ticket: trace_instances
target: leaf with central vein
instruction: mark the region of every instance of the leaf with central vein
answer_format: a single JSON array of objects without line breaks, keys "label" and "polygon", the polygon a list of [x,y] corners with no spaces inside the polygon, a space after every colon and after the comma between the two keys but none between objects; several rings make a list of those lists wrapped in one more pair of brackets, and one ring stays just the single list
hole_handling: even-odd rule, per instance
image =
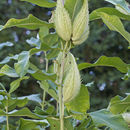
[{"label": "leaf with central vein", "polygon": [[21,53],[18,58],[18,63],[15,63],[15,69],[17,73],[20,77],[22,77],[26,74],[29,67],[29,63],[30,53],[27,51],[25,51]]},{"label": "leaf with central vein", "polygon": [[10,77],[19,77],[14,69],[7,65],[4,65],[0,70],[0,76],[6,75]]},{"label": "leaf with central vein", "polygon": [[117,96],[111,99],[110,103],[108,107],[109,110],[114,114],[122,114],[122,113],[127,111],[127,109],[130,109],[130,95],[127,96],[127,97],[122,100],[121,101],[119,96]]},{"label": "leaf with central vein", "polygon": [[103,12],[109,15],[115,15],[122,19],[129,20],[130,22],[130,15],[126,15],[120,12],[114,8],[108,7],[102,7],[104,8],[100,8],[93,11],[90,15],[90,21],[97,20],[95,19],[100,19],[101,18],[99,14],[101,12]]},{"label": "leaf with central vein", "polygon": [[56,2],[55,2],[52,0],[20,0],[22,1],[26,1],[37,5],[41,7],[44,7],[51,8],[56,6]]},{"label": "leaf with central vein", "polygon": [[113,130],[128,130],[128,126],[124,120],[123,119],[121,115],[114,115],[107,110],[105,109],[97,111],[94,112],[91,112],[90,114],[96,126],[107,126],[111,128]]},{"label": "leaf with central vein", "polygon": [[16,19],[12,18],[9,20],[7,22],[3,27],[1,30],[12,27],[17,27],[24,28],[32,30],[39,29],[40,27],[47,26],[49,28],[53,27],[53,24],[50,24],[44,21],[40,20],[32,15],[30,14],[27,18],[21,19]]},{"label": "leaf with central vein", "polygon": [[130,64],[127,64],[122,61],[119,57],[111,57],[101,56],[94,64],[88,63],[82,63],[78,65],[79,70],[81,70],[87,68],[99,66],[104,66],[113,67],[117,69],[118,70],[123,73],[127,73],[128,71],[128,67],[130,67]]},{"label": "leaf with central vein", "polygon": [[9,112],[7,115],[4,111],[0,110],[0,116],[7,116],[5,115],[12,116],[24,116],[36,119],[43,119],[43,118],[33,113],[27,108],[25,106],[25,108],[18,110],[14,110],[10,112]]},{"label": "leaf with central vein", "polygon": [[105,13],[100,12],[99,14],[101,17],[103,21],[108,27],[109,29],[113,31],[117,31],[119,33],[130,43],[130,33],[125,30],[123,25],[120,19],[118,19],[120,18],[114,15],[109,15]]}]

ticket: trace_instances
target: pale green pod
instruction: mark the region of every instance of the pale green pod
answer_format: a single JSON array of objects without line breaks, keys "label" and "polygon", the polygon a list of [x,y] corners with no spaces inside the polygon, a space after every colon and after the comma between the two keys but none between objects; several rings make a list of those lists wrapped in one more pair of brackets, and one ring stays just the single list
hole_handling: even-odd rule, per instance
[{"label": "pale green pod", "polygon": [[[81,82],[80,75],[75,59],[73,55],[69,52],[68,54],[65,54],[64,65],[63,81],[63,98],[64,102],[68,102],[72,100],[76,97],[80,90]],[[61,67],[60,65],[61,65],[63,53],[61,52],[60,52],[56,60],[57,60],[57,63],[54,64],[55,72],[56,74],[57,72],[57,76],[59,76]]]},{"label": "pale green pod", "polygon": [[[65,76],[63,84],[63,99],[65,103],[68,102],[69,102],[75,98],[78,94],[80,90],[81,83],[80,74],[74,57],[71,53],[67,54],[69,55],[69,59],[71,59],[71,62],[69,62],[70,69],[68,71]],[[68,66],[67,64],[66,68]]]},{"label": "pale green pod", "polygon": [[[74,45],[77,45],[77,43],[80,44],[88,38],[86,37],[87,38],[83,37],[87,34],[88,36],[88,32],[89,28],[88,25],[89,21],[89,17],[88,4],[88,0],[84,0],[84,1],[83,5],[81,9],[74,20],[73,27],[72,35],[73,33],[72,38],[72,40]],[[81,41],[82,42],[77,42],[77,41]],[[83,39],[83,40],[81,39],[82,37]]]},{"label": "pale green pod", "polygon": [[56,31],[61,38],[66,41],[69,41],[71,39],[72,29],[72,25],[71,20],[69,14],[66,9],[65,9],[63,4],[61,0],[58,0],[57,2],[57,6],[55,11],[54,20],[55,27]]}]

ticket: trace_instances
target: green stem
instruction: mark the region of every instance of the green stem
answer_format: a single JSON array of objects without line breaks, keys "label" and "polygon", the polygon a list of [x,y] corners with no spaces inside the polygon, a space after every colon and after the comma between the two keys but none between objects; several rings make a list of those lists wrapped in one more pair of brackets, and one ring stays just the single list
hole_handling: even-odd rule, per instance
[{"label": "green stem", "polygon": [[63,85],[63,80],[64,68],[64,64],[65,54],[68,44],[68,42],[66,42],[65,49],[64,47],[62,58],[61,66],[60,71],[59,84],[58,91],[59,89],[59,104],[60,118],[60,130],[64,130],[64,107],[63,94],[63,87],[62,83]]},{"label": "green stem", "polygon": [[[44,109],[45,99],[46,95],[46,91],[44,89],[43,95],[42,108],[43,111]],[[46,67],[46,73],[48,70],[48,64],[47,53],[45,51],[45,55]]]},{"label": "green stem", "polygon": [[[7,130],[9,130],[9,119],[8,115],[6,115],[6,120]],[[6,109],[6,114],[9,114],[8,113],[8,96],[7,98],[7,105],[5,109]]]}]

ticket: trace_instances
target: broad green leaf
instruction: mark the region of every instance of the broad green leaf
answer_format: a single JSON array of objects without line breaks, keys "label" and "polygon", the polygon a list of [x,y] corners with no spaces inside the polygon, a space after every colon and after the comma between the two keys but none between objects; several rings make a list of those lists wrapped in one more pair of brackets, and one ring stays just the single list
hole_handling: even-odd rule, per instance
[{"label": "broad green leaf", "polygon": [[45,81],[37,82],[39,83],[41,88],[45,91],[51,96],[58,101],[58,97],[54,89],[50,88],[48,82],[44,80]]},{"label": "broad green leaf", "polygon": [[47,52],[47,59],[51,59],[57,57],[55,56],[59,56],[58,55],[60,51],[61,50],[55,49],[51,50],[48,54]]},{"label": "broad green leaf", "polygon": [[36,119],[41,119],[43,118],[39,116],[34,113],[32,113],[29,109],[25,107],[25,108],[18,110],[14,110],[12,111],[7,114],[6,115],[6,111],[5,113],[4,111],[0,109],[0,116],[7,116],[5,115],[12,116],[24,116]]},{"label": "broad green leaf", "polygon": [[53,24],[50,24],[44,21],[40,20],[32,15],[30,14],[27,18],[21,19],[16,19],[12,18],[9,20],[7,22],[3,27],[2,30],[8,28],[17,26],[16,27],[24,28],[28,29],[33,30],[37,29],[43,26],[47,26],[49,28],[53,27]]},{"label": "broad green leaf", "polygon": [[122,19],[130,21],[130,16],[128,15],[126,15],[120,12],[114,8],[108,7],[102,7],[104,8],[99,8],[93,11],[90,15],[90,21],[97,20],[95,19],[99,19],[102,17],[98,14],[101,12],[105,13],[109,15],[115,15]]},{"label": "broad green leaf", "polygon": [[15,91],[20,85],[20,82],[23,80],[25,80],[29,78],[30,77],[25,76],[23,77],[18,79],[12,82],[11,81],[10,87],[11,87],[9,91],[9,93],[11,93]]},{"label": "broad green leaf", "polygon": [[79,93],[76,97],[76,98],[69,102],[65,104],[68,110],[79,112],[84,113],[88,112],[87,111],[90,107],[89,98],[89,94],[88,90],[86,86],[82,85]]},{"label": "broad green leaf", "polygon": [[15,56],[8,56],[0,62],[0,64],[5,64],[9,62],[9,61],[13,59],[13,60],[17,60],[18,59],[18,55],[13,55]]},{"label": "broad green leaf", "polygon": [[49,34],[49,28],[45,26],[44,26],[40,28],[39,33],[39,37],[41,41],[42,41],[42,40],[45,36]]},{"label": "broad green leaf", "polygon": [[109,15],[105,13],[101,12],[100,11],[100,15],[103,21],[108,27],[109,29],[113,31],[117,31],[119,33],[130,43],[130,33],[125,30],[123,25],[120,19],[118,19],[120,18],[114,15]]},{"label": "broad green leaf", "polygon": [[0,31],[4,28],[2,27],[4,26],[0,25]]},{"label": "broad green leaf", "polygon": [[47,73],[40,70],[36,71],[36,72],[31,74],[35,79],[43,81],[41,80],[50,80],[55,81],[56,79],[56,74],[51,73]]},{"label": "broad green leaf", "polygon": [[36,129],[37,126],[43,126],[41,127],[46,126],[48,125],[48,124],[47,120],[35,120],[25,119],[21,118],[19,121],[19,125],[18,130],[31,130]]},{"label": "broad green leaf", "polygon": [[20,0],[22,1],[26,1],[37,5],[41,7],[44,7],[51,8],[56,6],[56,3],[52,0]]},{"label": "broad green leaf", "polygon": [[[47,117],[47,120],[50,124],[50,130],[60,130],[60,122],[59,118],[51,117]],[[71,123],[69,119],[68,117],[68,119],[64,119],[64,129],[67,130],[73,130],[72,124]]]},{"label": "broad green leaf", "polygon": [[0,50],[4,47],[6,46],[9,47],[13,46],[14,44],[10,42],[6,42],[4,43],[0,43]]},{"label": "broad green leaf", "polygon": [[54,33],[55,34],[50,34],[46,35],[43,39],[43,43],[48,44],[46,45],[51,46],[54,45],[57,41],[58,43],[58,35]]},{"label": "broad green leaf", "polygon": [[29,51],[24,51],[19,55],[18,60],[18,61],[19,62],[15,63],[14,67],[15,65],[15,69],[17,73],[20,77],[22,77],[27,73],[29,66],[29,61],[30,55]]},{"label": "broad green leaf", "polygon": [[129,5],[130,7],[129,3],[128,3],[124,0],[104,0],[111,3],[116,6],[116,8],[120,11],[125,13],[123,14],[129,14],[130,16],[130,10]]},{"label": "broad green leaf", "polygon": [[79,66],[79,70],[81,70],[87,68],[99,66],[104,66],[113,67],[117,69],[118,70],[123,73],[127,73],[128,72],[128,68],[130,65],[130,64],[127,64],[122,61],[119,57],[111,57],[101,56],[94,64],[88,63],[83,63],[79,64],[78,68]]},{"label": "broad green leaf", "polygon": [[130,77],[130,68],[128,68],[128,73],[126,74],[125,75],[122,79],[124,80],[128,80]]},{"label": "broad green leaf", "polygon": [[6,75],[10,77],[19,77],[14,69],[7,65],[4,65],[0,70],[0,76]]},{"label": "broad green leaf", "polygon": [[65,7],[69,13],[71,18],[72,18],[72,22],[73,21],[76,15],[77,15],[81,8],[83,4],[83,0],[66,0],[65,3]]},{"label": "broad green leaf", "polygon": [[128,126],[124,120],[121,115],[114,115],[107,110],[103,109],[104,110],[94,111],[96,112],[91,112],[90,114],[96,126],[107,126],[111,128],[113,130],[128,130]]},{"label": "broad green leaf", "polygon": [[127,97],[121,100],[120,101],[120,97],[118,96],[115,97],[111,99],[110,103],[108,107],[109,110],[114,114],[121,114],[127,111],[127,109],[130,109],[130,95],[127,96]]}]

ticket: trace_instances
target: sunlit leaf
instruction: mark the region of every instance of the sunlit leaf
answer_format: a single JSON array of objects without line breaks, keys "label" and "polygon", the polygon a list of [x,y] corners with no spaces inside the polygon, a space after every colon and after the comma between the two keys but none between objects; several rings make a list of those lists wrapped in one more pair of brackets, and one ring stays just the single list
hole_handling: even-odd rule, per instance
[{"label": "sunlit leaf", "polygon": [[86,86],[82,85],[79,93],[76,97],[77,98],[75,98],[71,101],[65,104],[68,110],[76,111],[77,112],[86,113],[87,111],[90,107],[89,99],[89,95],[88,90]]},{"label": "sunlit leaf", "polygon": [[56,3],[52,0],[20,0],[22,1],[26,1],[37,5],[41,7],[45,7],[49,8],[57,6],[56,5]]},{"label": "sunlit leaf", "polygon": [[127,109],[130,109],[130,95],[127,96],[127,97],[121,100],[119,96],[117,96],[111,99],[110,104],[109,103],[108,109],[114,114],[120,114],[127,111]]},{"label": "sunlit leaf", "polygon": [[47,26],[49,28],[53,27],[53,24],[50,24],[44,21],[40,20],[32,15],[31,14],[26,18],[22,19],[18,19],[12,18],[9,20],[7,22],[3,27],[2,30],[8,28],[17,26],[16,27],[24,28],[32,30],[38,29],[43,26]]},{"label": "sunlit leaf", "polygon": [[113,67],[117,69],[118,70],[123,73],[127,73],[128,72],[128,68],[130,65],[125,63],[118,57],[111,57],[101,56],[94,64],[88,63],[82,63],[78,65],[80,66],[78,66],[80,70],[87,68],[99,66],[104,66]]}]

